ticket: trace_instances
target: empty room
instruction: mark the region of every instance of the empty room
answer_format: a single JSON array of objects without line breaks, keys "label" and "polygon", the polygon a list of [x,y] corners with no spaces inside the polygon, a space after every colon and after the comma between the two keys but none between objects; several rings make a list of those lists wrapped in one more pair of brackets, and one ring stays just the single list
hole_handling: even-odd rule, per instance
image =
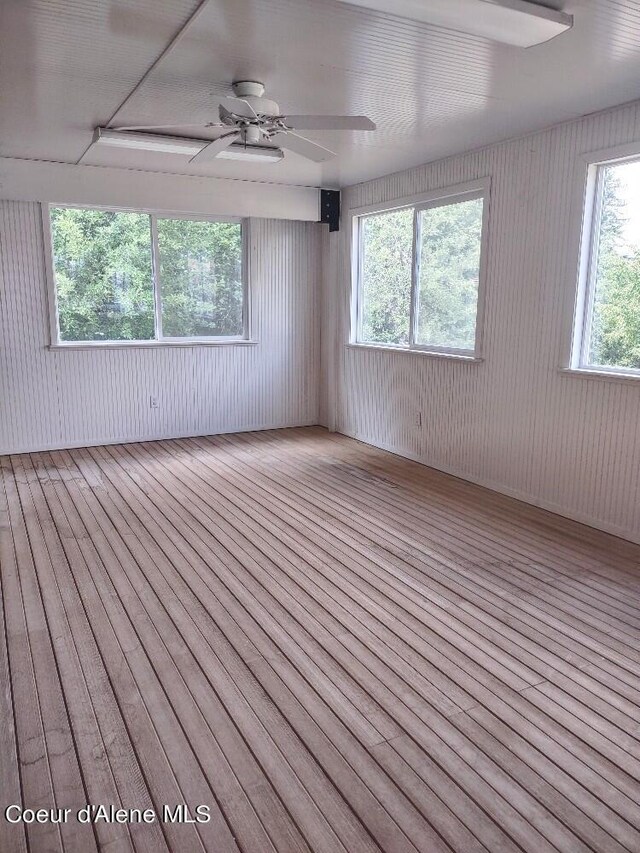
[{"label": "empty room", "polygon": [[640,853],[640,0],[0,0],[0,853]]}]

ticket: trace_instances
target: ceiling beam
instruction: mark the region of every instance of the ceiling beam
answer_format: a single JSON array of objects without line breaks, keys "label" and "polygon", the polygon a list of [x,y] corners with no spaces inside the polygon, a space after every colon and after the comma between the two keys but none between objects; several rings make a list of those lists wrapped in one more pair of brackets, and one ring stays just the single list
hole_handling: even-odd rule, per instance
[{"label": "ceiling beam", "polygon": [[118,207],[179,213],[245,217],[275,218],[304,221],[320,221],[320,192],[318,188],[224,178],[191,176],[107,167],[67,164],[0,157],[0,198],[10,200]]}]

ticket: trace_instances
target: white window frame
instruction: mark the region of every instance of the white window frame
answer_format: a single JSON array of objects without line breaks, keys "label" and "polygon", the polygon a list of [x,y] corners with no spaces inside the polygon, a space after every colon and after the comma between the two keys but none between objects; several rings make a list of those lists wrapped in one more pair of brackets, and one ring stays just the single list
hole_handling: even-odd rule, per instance
[{"label": "white window frame", "polygon": [[[440,357],[477,361],[482,361],[482,352],[488,243],[490,192],[490,177],[386,203],[356,208],[350,211],[351,231],[351,327],[348,345],[352,347],[387,350],[394,352],[411,352]],[[426,210],[479,198],[483,198],[483,210],[474,348],[468,349],[421,344],[416,339],[419,311],[420,239],[419,231],[420,213]],[[362,341],[362,269],[363,265],[361,231],[361,220],[368,216],[413,208],[413,239],[410,316],[410,337],[407,345]]]},{"label": "white window frame", "polygon": [[[61,349],[125,348],[133,347],[138,348],[165,346],[209,346],[253,344],[250,333],[251,313],[250,309],[249,266],[249,220],[239,217],[226,217],[148,209],[50,202],[42,204],[42,219],[45,250],[45,260],[50,330],[50,348]],[[122,213],[135,213],[150,216],[150,241],[152,269],[152,283],[154,299],[154,338],[147,340],[133,340],[65,341],[60,338],[59,317],[53,248],[53,236],[51,224],[51,208],[64,208],[107,211]],[[159,219],[174,219],[207,222],[223,222],[241,224],[241,276],[243,292],[242,334],[235,336],[211,336],[171,337],[162,335],[162,300],[157,223]]]},{"label": "white window frame", "polygon": [[593,365],[588,362],[592,327],[600,227],[602,208],[602,167],[640,161],[640,146],[636,143],[596,152],[583,156],[579,165],[582,211],[580,223],[578,282],[572,320],[572,332],[569,365],[565,370],[586,375],[607,376],[614,378],[640,378],[640,369],[620,366]]}]

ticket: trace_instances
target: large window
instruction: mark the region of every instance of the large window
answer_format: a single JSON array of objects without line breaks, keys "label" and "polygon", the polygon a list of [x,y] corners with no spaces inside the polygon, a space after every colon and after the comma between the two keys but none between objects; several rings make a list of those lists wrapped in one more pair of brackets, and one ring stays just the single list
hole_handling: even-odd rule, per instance
[{"label": "large window", "polygon": [[246,313],[243,268],[243,228],[240,222],[177,218],[114,210],[51,206],[49,210],[55,295],[53,343],[72,344],[204,340],[237,340],[246,337]]},{"label": "large window", "polygon": [[479,328],[478,318],[483,264],[482,254],[485,230],[485,182],[478,186],[459,192],[438,195],[418,204],[391,209],[367,211],[354,216],[354,310],[353,343],[465,356],[478,356]]},{"label": "large window", "polygon": [[640,158],[590,164],[583,249],[583,262],[574,340],[573,368],[603,372],[640,374]]}]

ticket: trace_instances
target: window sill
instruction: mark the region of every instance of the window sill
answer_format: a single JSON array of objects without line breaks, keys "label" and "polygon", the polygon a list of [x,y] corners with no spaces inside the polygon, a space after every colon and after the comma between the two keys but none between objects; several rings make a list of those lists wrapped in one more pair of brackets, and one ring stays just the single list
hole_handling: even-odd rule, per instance
[{"label": "window sill", "polygon": [[121,349],[152,349],[170,347],[215,347],[256,346],[260,341],[240,339],[241,340],[215,340],[153,341],[126,341],[104,342],[87,342],[52,344],[47,347],[52,351],[104,350]]},{"label": "window sill", "polygon": [[607,371],[584,368],[559,368],[560,375],[571,376],[586,379],[592,379],[602,381],[611,381],[627,383],[630,381],[640,382],[640,373],[630,373]]},{"label": "window sill", "polygon": [[484,362],[483,358],[473,355],[468,355],[452,352],[444,352],[413,348],[405,348],[372,344],[358,343],[347,343],[345,346],[350,349],[359,350],[367,350],[397,354],[401,354],[416,355],[431,358],[444,359],[478,364]]}]

